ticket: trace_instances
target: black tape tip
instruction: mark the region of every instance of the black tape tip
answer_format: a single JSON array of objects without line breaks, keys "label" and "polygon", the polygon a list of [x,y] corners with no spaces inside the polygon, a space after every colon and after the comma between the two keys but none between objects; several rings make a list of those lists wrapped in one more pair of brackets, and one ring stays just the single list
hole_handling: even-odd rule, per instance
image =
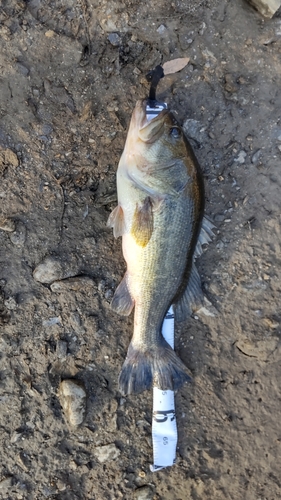
[{"label": "black tape tip", "polygon": [[164,77],[164,71],[161,65],[157,65],[154,70],[150,71],[146,76],[147,81],[151,83],[148,101],[149,105],[151,108],[155,108],[157,103],[156,96],[156,89],[160,79]]}]

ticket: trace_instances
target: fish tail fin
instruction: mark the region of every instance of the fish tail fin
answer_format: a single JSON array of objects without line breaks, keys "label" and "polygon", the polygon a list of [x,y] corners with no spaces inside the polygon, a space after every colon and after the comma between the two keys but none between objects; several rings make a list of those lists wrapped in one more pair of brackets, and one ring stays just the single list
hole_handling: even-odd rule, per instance
[{"label": "fish tail fin", "polygon": [[184,382],[191,381],[191,377],[188,375],[186,367],[167,342],[162,337],[161,342],[153,348],[144,350],[132,342],[129,346],[128,352],[119,377],[119,390],[124,395],[141,392],[150,389],[153,383],[161,390],[177,390]]}]

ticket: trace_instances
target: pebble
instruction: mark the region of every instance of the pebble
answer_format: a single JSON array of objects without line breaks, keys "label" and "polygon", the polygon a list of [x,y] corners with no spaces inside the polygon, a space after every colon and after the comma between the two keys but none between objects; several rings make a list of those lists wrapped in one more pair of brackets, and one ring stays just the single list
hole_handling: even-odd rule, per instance
[{"label": "pebble", "polygon": [[110,33],[107,38],[108,38],[109,42],[115,47],[117,47],[121,45],[121,41],[122,41],[120,37],[117,33]]},{"label": "pebble", "polygon": [[113,442],[112,444],[105,445],[98,447],[96,447],[94,453],[99,462],[102,463],[113,460],[117,459],[121,452],[120,451]]},{"label": "pebble", "polygon": [[2,218],[4,219],[0,219],[0,230],[2,230],[8,232],[14,232],[16,228],[15,222],[12,219],[8,218]]},{"label": "pebble", "polygon": [[16,224],[16,229],[15,231],[11,233],[10,238],[11,241],[15,246],[20,247],[24,246],[24,245],[26,238],[26,228],[24,224],[20,221],[19,220]]},{"label": "pebble", "polygon": [[256,164],[258,161],[261,155],[261,149],[257,150],[252,156],[251,161],[253,164]]},{"label": "pebble", "polygon": [[84,276],[80,276],[82,277],[74,277],[66,279],[59,281],[54,281],[50,286],[52,292],[61,293],[67,291],[67,290],[72,291],[79,291],[81,290],[86,291],[84,290],[88,288],[92,288],[95,286],[94,282],[91,278]]},{"label": "pebble", "polygon": [[144,486],[139,488],[134,492],[134,498],[137,500],[152,500],[154,495],[152,489],[148,486]]},{"label": "pebble", "polygon": [[106,300],[111,300],[111,299],[113,296],[113,291],[109,289],[105,292],[105,293],[104,295]]},{"label": "pebble", "polygon": [[17,304],[16,300],[12,297],[10,297],[4,301],[4,303],[5,307],[9,310],[15,310],[17,308]]},{"label": "pebble", "polygon": [[67,379],[62,381],[59,388],[58,396],[66,418],[69,424],[74,427],[78,426],[83,422],[86,408],[86,392],[83,383],[79,381],[71,379]]},{"label": "pebble", "polygon": [[233,75],[229,73],[225,75],[225,83],[224,88],[227,92],[232,93],[237,92],[238,88],[237,82],[236,81],[234,75]]},{"label": "pebble", "polygon": [[245,163],[245,159],[247,155],[247,153],[245,151],[241,150],[238,155],[237,158],[234,159],[234,161],[240,164],[244,164]]},{"label": "pebble", "polygon": [[55,281],[57,281],[77,275],[79,271],[79,267],[76,258],[73,256],[68,259],[62,259],[55,257],[48,257],[43,260],[41,264],[36,267],[33,273],[33,276],[35,280],[41,283],[51,284]]},{"label": "pebble", "polygon": [[202,22],[199,28],[198,34],[199,33],[201,35],[203,35],[207,27],[206,23],[204,22]]},{"label": "pebble", "polygon": [[23,76],[28,76],[29,74],[29,70],[24,64],[17,62],[16,65],[16,67]]},{"label": "pebble", "polygon": [[60,359],[65,359],[67,356],[67,351],[68,345],[66,341],[59,340],[58,342],[57,340],[56,349],[57,357]]},{"label": "pebble", "polygon": [[216,222],[220,222],[224,221],[225,217],[224,215],[220,214],[216,214],[214,217],[214,221]]},{"label": "pebble", "polygon": [[46,320],[44,320],[42,321],[42,325],[45,327],[49,327],[59,324],[57,325],[61,325],[61,321],[62,322],[60,315],[59,317],[52,317]]},{"label": "pebble", "polygon": [[161,35],[165,33],[164,32],[166,31],[166,29],[165,25],[161,24],[157,29],[156,31]]},{"label": "pebble", "polygon": [[1,170],[2,165],[9,165],[9,164],[15,167],[19,165],[19,161],[16,154],[11,150],[9,149],[5,149],[1,147],[0,148],[0,172]]},{"label": "pebble", "polygon": [[206,136],[206,134],[205,130],[200,122],[194,119],[186,119],[183,125],[183,129],[185,133],[189,138],[193,139],[199,143],[203,142]]}]

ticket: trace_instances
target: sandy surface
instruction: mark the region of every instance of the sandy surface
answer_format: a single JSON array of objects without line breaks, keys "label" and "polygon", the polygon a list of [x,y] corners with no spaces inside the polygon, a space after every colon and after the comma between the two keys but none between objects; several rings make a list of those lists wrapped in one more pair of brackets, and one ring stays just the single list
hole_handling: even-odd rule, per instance
[{"label": "sandy surface", "polygon": [[[0,498],[14,500],[130,499],[179,500],[276,500],[281,496],[280,359],[280,316],[281,258],[280,248],[281,62],[281,18],[266,21],[243,0],[152,2],[73,0],[3,0],[0,9],[0,319],[1,325],[0,364]],[[121,398],[116,384],[132,332],[132,318],[120,318],[110,310],[110,299],[125,270],[120,240],[115,240],[105,223],[116,202],[115,172],[124,143],[131,112],[137,99],[148,94],[145,74],[157,64],[177,57],[190,57],[190,63],[184,70],[161,81],[158,97],[167,101],[186,130],[204,172],[206,187],[206,212],[216,226],[215,237],[198,262],[205,294],[217,310],[217,316],[198,315],[177,327],[175,348],[193,375],[193,383],[182,388],[176,397],[179,436],[177,465],[154,474],[148,469],[152,460],[151,427],[152,394]],[[59,401],[59,384],[68,377],[80,382],[88,395],[83,425],[71,427]],[[33,271],[48,258],[53,271],[48,284],[34,280]]]}]

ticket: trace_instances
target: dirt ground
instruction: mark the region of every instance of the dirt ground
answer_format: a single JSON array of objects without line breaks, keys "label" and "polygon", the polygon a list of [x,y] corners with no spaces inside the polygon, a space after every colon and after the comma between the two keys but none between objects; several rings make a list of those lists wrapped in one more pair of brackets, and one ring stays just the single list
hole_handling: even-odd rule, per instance
[{"label": "dirt ground", "polygon": [[[2,0],[0,11],[0,329],[0,447],[0,498],[12,500],[136,499],[173,500],[275,500],[281,497],[281,459],[280,394],[281,328],[280,295],[281,282],[280,171],[281,139],[281,20],[278,16],[266,21],[243,0],[151,2],[98,0]],[[176,328],[176,350],[193,375],[193,383],[177,391],[176,406],[179,436],[176,466],[154,473],[149,470],[152,459],[151,427],[152,393],[122,398],[118,391],[118,377],[132,333],[132,318],[117,317],[108,304],[125,270],[120,238],[116,241],[105,223],[116,202],[115,174],[124,143],[130,115],[137,99],[146,96],[149,88],[144,75],[157,64],[178,57],[191,58],[185,69],[160,81],[158,97],[167,101],[184,127],[202,167],[206,185],[206,213],[216,226],[215,237],[198,262],[205,294],[218,312],[215,316],[198,315]],[[88,406],[82,426],[70,427],[57,397],[60,381],[72,377],[85,385]],[[34,280],[33,271],[51,257],[54,271],[48,283]],[[100,459],[104,445],[111,445],[109,455]]]}]

